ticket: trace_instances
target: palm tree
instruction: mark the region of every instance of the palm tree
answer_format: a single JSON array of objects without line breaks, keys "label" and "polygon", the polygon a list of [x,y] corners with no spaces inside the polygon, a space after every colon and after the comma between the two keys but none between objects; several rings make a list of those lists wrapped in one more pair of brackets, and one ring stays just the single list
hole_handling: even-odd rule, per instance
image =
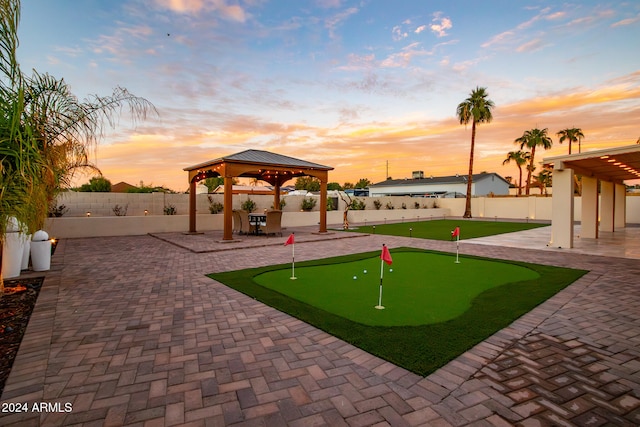
[{"label": "palm tree", "polygon": [[519,170],[518,192],[518,196],[522,195],[522,166],[526,164],[530,157],[530,153],[520,150],[516,151],[512,151],[508,153],[506,158],[503,162],[503,165],[509,164],[511,161],[515,162]]},{"label": "palm tree", "polygon": [[118,87],[110,97],[95,96],[80,103],[72,93],[67,84],[48,75],[35,72],[32,77],[25,77],[22,73],[16,58],[16,51],[18,44],[18,25],[20,14],[20,0],[1,0],[0,5],[0,215],[0,245],[3,241],[8,218],[13,216],[31,232],[43,227],[47,214],[49,203],[61,189],[69,184],[74,171],[79,168],[96,168],[89,161],[89,150],[94,147],[103,135],[104,125],[116,126],[115,118],[126,105],[134,119],[145,117],[148,112],[155,112],[154,106],[144,99],[135,97],[124,89]]},{"label": "palm tree", "polygon": [[521,150],[526,147],[530,149],[529,165],[527,166],[528,172],[526,187],[526,195],[529,195],[530,191],[532,173],[535,169],[534,162],[536,148],[541,147],[546,150],[552,147],[552,139],[547,135],[548,129],[546,128],[541,130],[537,128],[525,131],[522,136],[514,140],[515,143],[520,145]]},{"label": "palm tree", "polygon": [[547,188],[552,185],[552,170],[545,167],[538,175],[534,177],[535,179],[535,183],[540,189],[542,194],[548,196]]},{"label": "palm tree", "polygon": [[470,94],[470,96],[457,106],[456,114],[460,124],[468,124],[471,120],[472,126],[471,143],[469,161],[469,172],[467,182],[466,200],[464,218],[471,218],[471,194],[473,174],[473,165],[475,144],[476,126],[480,123],[488,123],[492,121],[492,111],[494,104],[488,97],[487,89],[483,87],[477,87]]},{"label": "palm tree", "polygon": [[581,151],[581,139],[584,138],[584,134],[580,128],[567,128],[556,133],[559,138],[559,143],[562,144],[566,139],[569,145],[569,154],[571,154],[571,147],[573,142],[578,142],[579,154]]}]

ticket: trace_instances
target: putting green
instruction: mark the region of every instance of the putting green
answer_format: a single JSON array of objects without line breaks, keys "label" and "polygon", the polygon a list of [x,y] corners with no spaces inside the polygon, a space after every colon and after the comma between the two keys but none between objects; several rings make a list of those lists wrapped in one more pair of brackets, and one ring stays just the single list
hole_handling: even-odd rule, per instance
[{"label": "putting green", "polygon": [[533,280],[541,277],[536,271],[519,265],[481,259],[463,258],[459,264],[455,264],[455,256],[428,252],[392,252],[393,264],[384,266],[382,304],[386,309],[380,310],[373,308],[378,305],[381,261],[376,257],[348,262],[302,267],[295,270],[297,280],[290,280],[291,269],[284,268],[265,272],[254,277],[254,281],[260,285],[300,301],[361,324],[373,326],[415,326],[443,322],[458,317],[470,308],[474,299],[484,291],[510,283]]}]

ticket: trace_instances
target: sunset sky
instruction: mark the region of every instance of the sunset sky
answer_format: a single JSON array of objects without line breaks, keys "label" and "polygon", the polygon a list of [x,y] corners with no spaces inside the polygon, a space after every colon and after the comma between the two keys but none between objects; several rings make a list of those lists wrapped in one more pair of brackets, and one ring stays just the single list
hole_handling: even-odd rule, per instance
[{"label": "sunset sky", "polygon": [[435,176],[467,173],[471,128],[458,124],[455,107],[477,86],[486,87],[495,105],[493,122],[478,127],[474,172],[488,171],[518,178],[516,166],[502,166],[508,151],[518,149],[513,141],[529,128],[548,128],[555,145],[550,151],[536,153],[536,159],[568,153],[567,144],[559,145],[556,131],[573,126],[583,129],[583,151],[634,144],[640,137],[640,1],[527,1],[283,0],[22,0],[18,58],[24,74],[34,69],[65,79],[81,100],[90,94],[109,95],[117,85],[153,102],[160,115],[134,124],[125,116],[107,133],[92,159],[111,182],[143,183],[183,191],[188,187],[186,167],[247,149],[267,150],[334,167],[328,180],[341,183],[367,178],[376,183],[385,179],[387,160],[390,177],[408,178],[415,169]]}]

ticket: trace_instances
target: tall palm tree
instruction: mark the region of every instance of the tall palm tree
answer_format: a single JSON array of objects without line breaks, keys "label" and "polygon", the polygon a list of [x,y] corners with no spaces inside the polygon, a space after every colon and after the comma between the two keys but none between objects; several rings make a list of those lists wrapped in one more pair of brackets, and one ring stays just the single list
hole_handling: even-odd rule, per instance
[{"label": "tall palm tree", "polygon": [[519,170],[518,192],[518,196],[522,195],[522,166],[528,162],[530,158],[530,153],[520,150],[516,151],[512,151],[508,153],[506,158],[503,162],[503,166],[512,162],[511,161],[515,162]]},{"label": "tall palm tree", "polygon": [[471,194],[473,174],[473,168],[476,128],[479,123],[488,123],[492,121],[492,111],[494,104],[488,97],[488,93],[485,87],[476,87],[464,101],[457,106],[456,114],[460,124],[465,124],[472,123],[471,143],[469,161],[469,170],[467,182],[466,200],[464,218],[471,218]]},{"label": "tall palm tree", "polygon": [[521,150],[526,147],[530,149],[529,165],[527,166],[528,174],[526,184],[526,195],[530,194],[531,179],[532,173],[535,169],[534,161],[536,148],[541,147],[546,150],[552,147],[552,139],[547,134],[548,130],[547,128],[541,129],[536,128],[525,131],[522,136],[514,140],[514,143],[519,144]]},{"label": "tall palm tree", "polygon": [[569,149],[568,155],[572,153],[572,143],[578,142],[578,146],[579,154],[581,151],[581,141],[584,137],[583,131],[579,128],[567,128],[556,133],[559,138],[559,143],[562,144],[566,140],[568,141]]}]

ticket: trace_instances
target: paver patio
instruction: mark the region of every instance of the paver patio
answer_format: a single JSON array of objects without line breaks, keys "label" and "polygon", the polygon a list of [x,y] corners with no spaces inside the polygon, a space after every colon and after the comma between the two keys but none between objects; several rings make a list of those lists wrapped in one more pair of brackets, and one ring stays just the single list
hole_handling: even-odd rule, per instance
[{"label": "paver patio", "polygon": [[[291,250],[282,245],[286,237],[246,241],[242,248],[227,244],[213,245],[214,235],[185,236],[178,233],[171,235],[62,240],[59,245],[1,400],[2,404],[10,402],[27,402],[30,410],[24,413],[0,413],[0,425],[166,426],[179,425],[207,426],[222,425],[254,426],[485,425],[503,426],[572,425],[640,425],[640,260],[589,255],[568,251],[536,250],[462,241],[461,253],[587,269],[591,272],[506,328],[424,379],[205,277],[206,273],[288,262]],[[367,236],[336,233],[322,240],[305,229],[296,230],[296,260],[304,260],[375,250],[384,242],[392,248],[402,246],[454,251],[456,243],[383,236]],[[32,404],[43,402],[52,403],[44,413],[32,412]],[[65,413],[65,403],[73,407]]]}]

